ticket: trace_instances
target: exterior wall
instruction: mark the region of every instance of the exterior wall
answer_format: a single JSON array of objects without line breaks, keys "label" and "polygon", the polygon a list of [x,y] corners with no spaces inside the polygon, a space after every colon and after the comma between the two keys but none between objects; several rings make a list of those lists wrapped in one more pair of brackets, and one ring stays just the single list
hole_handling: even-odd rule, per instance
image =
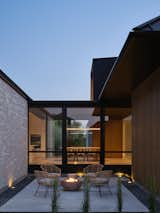
[{"label": "exterior wall", "polygon": [[[122,149],[122,120],[110,120],[106,122],[105,129],[105,151],[121,151]],[[108,152],[107,157],[112,158],[118,158],[122,157],[122,154],[120,153],[113,153],[109,154]]]},{"label": "exterior wall", "polygon": [[10,182],[16,181],[21,178],[27,174],[28,162],[28,107],[28,102],[13,89],[0,78],[0,148],[0,191],[4,187],[12,183]]},{"label": "exterior wall", "polygon": [[133,174],[136,181],[146,186],[147,186],[150,178],[153,177],[156,179],[157,186],[160,192],[160,165],[159,161],[160,153],[160,68],[148,78],[136,88],[133,94],[132,99],[132,103],[133,109],[132,113],[133,143]]}]

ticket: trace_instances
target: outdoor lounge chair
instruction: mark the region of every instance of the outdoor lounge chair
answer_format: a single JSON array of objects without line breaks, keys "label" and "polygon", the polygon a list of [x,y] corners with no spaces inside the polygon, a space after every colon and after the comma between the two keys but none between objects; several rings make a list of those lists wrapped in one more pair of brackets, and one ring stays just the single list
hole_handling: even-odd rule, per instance
[{"label": "outdoor lounge chair", "polygon": [[41,186],[45,188],[45,193],[44,195],[46,198],[49,188],[53,186],[53,178],[50,177],[47,172],[43,171],[41,171],[35,170],[34,173],[36,180],[38,185],[36,190],[34,194],[36,196]]},{"label": "outdoor lounge chair", "polygon": [[112,195],[112,193],[110,189],[109,183],[110,181],[111,176],[112,178],[113,171],[111,170],[106,170],[104,171],[100,171],[96,173],[96,177],[93,177],[89,179],[90,183],[91,186],[96,187],[98,188],[99,194],[101,197],[102,195],[101,188],[105,186],[107,186],[109,190],[109,191]]},{"label": "outdoor lounge chair", "polygon": [[84,168],[83,172],[86,174],[94,174],[98,172],[102,171],[102,170],[104,166],[101,164],[90,164],[92,165],[88,165],[88,166]]}]

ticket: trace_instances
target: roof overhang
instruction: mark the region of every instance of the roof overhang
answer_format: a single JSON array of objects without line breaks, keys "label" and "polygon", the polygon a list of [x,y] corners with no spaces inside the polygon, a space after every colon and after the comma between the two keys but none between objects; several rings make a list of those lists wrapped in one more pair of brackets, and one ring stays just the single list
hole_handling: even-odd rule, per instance
[{"label": "roof overhang", "polygon": [[131,94],[133,90],[153,72],[160,64],[160,57],[159,53],[160,47],[160,31],[151,31],[149,32],[130,32],[128,37],[117,60],[114,65],[109,75],[99,96],[99,100],[104,101],[110,103],[114,102],[118,103],[126,103],[126,106],[131,107]]}]

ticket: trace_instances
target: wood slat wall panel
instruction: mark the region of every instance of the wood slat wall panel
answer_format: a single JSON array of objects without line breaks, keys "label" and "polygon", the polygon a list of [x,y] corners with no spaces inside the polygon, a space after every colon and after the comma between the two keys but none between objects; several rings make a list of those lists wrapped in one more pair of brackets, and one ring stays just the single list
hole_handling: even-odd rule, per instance
[{"label": "wood slat wall panel", "polygon": [[133,149],[133,172],[135,179],[143,185],[147,186],[149,181],[150,181],[151,177],[155,177],[159,190],[160,192],[160,162],[159,164],[160,156],[160,69],[158,69],[140,85],[136,88],[132,96],[132,123],[133,131],[132,129]]}]

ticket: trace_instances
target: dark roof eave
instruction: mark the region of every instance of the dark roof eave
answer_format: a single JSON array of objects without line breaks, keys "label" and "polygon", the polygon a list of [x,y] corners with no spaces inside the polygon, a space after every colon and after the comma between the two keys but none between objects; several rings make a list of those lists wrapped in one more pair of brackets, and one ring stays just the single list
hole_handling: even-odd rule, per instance
[{"label": "dark roof eave", "polygon": [[128,45],[130,41],[133,37],[135,33],[136,32],[130,32],[122,49],[119,55],[115,61],[115,62],[107,78],[105,82],[102,90],[100,94],[99,95],[98,101],[99,100],[101,100],[101,97],[105,88],[106,87],[109,80],[110,80],[111,76],[120,60],[121,60],[121,58],[123,55],[126,49],[126,48]]},{"label": "dark roof eave", "polygon": [[160,39],[160,31],[137,31],[135,32],[130,32],[124,45],[117,60],[116,61],[110,73],[110,74],[107,79],[101,92],[99,96],[99,99],[97,100],[102,100],[103,94],[106,88],[107,88],[107,84],[109,83],[114,72],[116,73],[119,64],[123,58],[123,57],[127,50],[127,46],[128,48],[130,44],[131,41],[132,43],[132,39],[136,39],[141,37],[142,38],[147,38],[147,37],[155,39],[156,38]]}]

